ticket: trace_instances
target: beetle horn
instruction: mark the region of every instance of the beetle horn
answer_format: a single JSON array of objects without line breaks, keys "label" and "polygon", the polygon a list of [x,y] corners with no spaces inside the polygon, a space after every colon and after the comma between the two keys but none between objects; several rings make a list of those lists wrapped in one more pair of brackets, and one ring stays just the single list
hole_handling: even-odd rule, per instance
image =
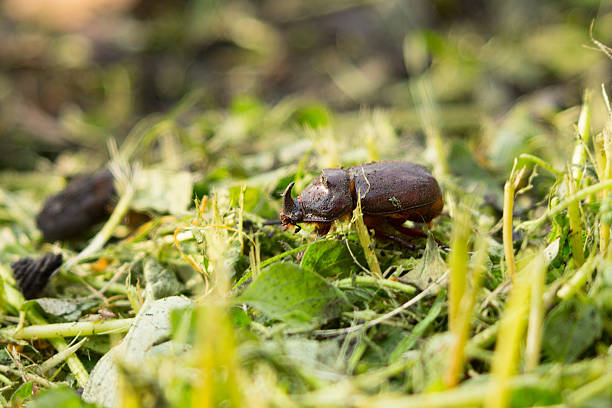
[{"label": "beetle horn", "polygon": [[291,192],[295,182],[291,182],[287,187],[283,195],[283,212],[286,214],[292,214],[299,211],[298,207],[295,200],[291,196]]}]

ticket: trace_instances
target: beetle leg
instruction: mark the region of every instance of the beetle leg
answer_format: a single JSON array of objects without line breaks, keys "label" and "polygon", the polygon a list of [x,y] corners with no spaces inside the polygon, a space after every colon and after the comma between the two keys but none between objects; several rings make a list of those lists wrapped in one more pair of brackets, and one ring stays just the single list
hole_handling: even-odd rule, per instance
[{"label": "beetle leg", "polygon": [[410,228],[402,226],[403,222],[404,221],[398,220],[390,220],[389,223],[394,229],[403,234],[408,236],[415,237],[427,237],[427,234],[421,230],[417,228]]},{"label": "beetle leg", "polygon": [[376,238],[382,238],[387,239],[393,241],[406,248],[412,250],[422,249],[424,248],[420,247],[414,245],[410,243],[406,240],[398,236],[388,233],[376,228],[374,228]]},{"label": "beetle leg", "polygon": [[316,223],[316,228],[315,228],[318,235],[318,236],[322,236],[326,235],[329,231],[331,227],[332,223],[330,222],[320,222]]},{"label": "beetle leg", "polygon": [[408,249],[415,250],[420,248],[414,245],[413,245],[407,240],[403,238],[387,232],[382,229],[386,225],[388,225],[389,221],[386,217],[366,215],[364,218],[364,222],[367,227],[375,231],[375,237],[378,238],[387,239],[395,242]]},{"label": "beetle leg", "polygon": [[[392,220],[388,221],[390,225],[399,232],[408,236],[415,237],[423,237],[424,239],[428,235],[423,231],[419,229],[415,228],[408,228],[403,226],[401,220]],[[434,239],[440,248],[447,250],[450,248],[445,244],[436,238]],[[431,222],[427,224],[429,228],[433,227]]]}]

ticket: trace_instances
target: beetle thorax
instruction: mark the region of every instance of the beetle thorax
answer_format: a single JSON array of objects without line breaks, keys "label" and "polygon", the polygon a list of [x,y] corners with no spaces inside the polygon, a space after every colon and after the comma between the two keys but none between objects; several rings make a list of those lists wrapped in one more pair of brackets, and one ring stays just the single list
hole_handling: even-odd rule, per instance
[{"label": "beetle thorax", "polygon": [[304,214],[303,219],[304,222],[330,222],[341,217],[351,211],[353,207],[353,199],[351,194],[350,181],[350,177],[347,171],[343,169],[324,169],[320,177],[316,179],[305,188],[300,197],[300,203]]}]

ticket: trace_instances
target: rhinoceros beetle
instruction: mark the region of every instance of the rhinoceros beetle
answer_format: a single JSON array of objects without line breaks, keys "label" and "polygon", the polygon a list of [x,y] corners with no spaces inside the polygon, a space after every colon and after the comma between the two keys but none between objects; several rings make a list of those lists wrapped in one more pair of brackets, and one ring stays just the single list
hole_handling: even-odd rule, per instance
[{"label": "rhinoceros beetle", "polygon": [[377,236],[391,239],[405,246],[407,242],[382,230],[383,225],[388,224],[403,234],[415,235],[416,230],[402,227],[403,223],[408,220],[419,223],[427,223],[440,214],[444,204],[441,190],[436,180],[425,167],[412,163],[396,161],[385,161],[363,164],[347,168],[335,168],[323,169],[320,176],[309,184],[296,199],[290,197],[294,182],[289,184],[283,194],[283,205],[279,215],[283,227],[296,226],[299,232],[298,222],[315,223],[318,235],[325,235],[329,230],[333,221],[352,213],[360,196],[365,225],[375,230]]}]

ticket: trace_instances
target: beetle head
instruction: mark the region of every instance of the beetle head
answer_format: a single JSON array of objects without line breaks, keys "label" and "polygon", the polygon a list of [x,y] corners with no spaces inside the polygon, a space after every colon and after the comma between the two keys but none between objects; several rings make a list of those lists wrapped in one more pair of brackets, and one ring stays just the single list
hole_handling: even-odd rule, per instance
[{"label": "beetle head", "polygon": [[285,228],[291,225],[295,225],[303,220],[303,213],[301,209],[301,205],[299,201],[291,197],[291,191],[295,183],[291,182],[287,187],[283,194],[283,205],[279,215],[280,219],[282,223]]}]

